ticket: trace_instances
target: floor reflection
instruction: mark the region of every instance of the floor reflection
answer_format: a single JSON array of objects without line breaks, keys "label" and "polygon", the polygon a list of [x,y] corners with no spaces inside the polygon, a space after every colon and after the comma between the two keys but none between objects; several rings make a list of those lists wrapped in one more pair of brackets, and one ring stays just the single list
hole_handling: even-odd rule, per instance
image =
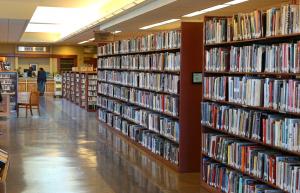
[{"label": "floor reflection", "polygon": [[7,187],[7,193],[197,193],[202,192],[199,186],[199,175],[195,174],[189,174],[179,175],[159,162],[152,159],[132,145],[127,143],[125,139],[121,137],[99,123],[96,119],[96,113],[89,113],[65,100],[48,98],[43,103],[41,117],[16,118],[12,117],[7,120],[0,120],[0,139],[0,147],[6,150],[10,153],[11,165],[8,176]]},{"label": "floor reflection", "polygon": [[[131,193],[147,192],[152,193],[162,193],[164,192],[183,193],[187,192],[192,193],[201,191],[198,182],[199,178],[199,174],[189,174],[181,175],[166,167],[159,162],[154,160],[139,150],[134,146],[128,143],[125,139],[104,126],[100,123],[99,128],[99,144],[98,161],[99,166],[98,171],[104,176],[111,176],[109,183],[114,187],[116,192],[128,192],[126,190]],[[179,181],[184,177],[185,181]],[[187,186],[184,185],[185,182]]]}]

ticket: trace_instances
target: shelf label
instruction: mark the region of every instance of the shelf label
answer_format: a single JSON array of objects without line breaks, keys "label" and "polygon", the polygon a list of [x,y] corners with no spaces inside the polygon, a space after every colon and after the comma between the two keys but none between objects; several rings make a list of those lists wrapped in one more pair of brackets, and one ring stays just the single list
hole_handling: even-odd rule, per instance
[{"label": "shelf label", "polygon": [[198,72],[193,72],[192,76],[193,80],[192,79],[193,83],[194,84],[201,84],[202,82],[202,73]]}]

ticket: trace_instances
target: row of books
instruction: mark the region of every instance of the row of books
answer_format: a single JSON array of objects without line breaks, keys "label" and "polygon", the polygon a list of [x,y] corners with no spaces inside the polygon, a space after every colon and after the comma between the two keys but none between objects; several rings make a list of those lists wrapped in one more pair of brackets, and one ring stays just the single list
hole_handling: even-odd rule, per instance
[{"label": "row of books", "polygon": [[87,104],[89,109],[96,110],[97,108],[97,94],[98,96],[97,87],[98,89],[97,84],[98,86],[97,74],[89,74],[87,75],[88,80],[88,84],[87,88],[88,90],[87,94],[88,94],[87,100]]},{"label": "row of books", "polygon": [[272,8],[267,10],[266,15],[266,36],[269,37],[269,36],[284,35],[298,33],[300,32],[300,9],[299,5],[293,4],[286,4],[281,6],[281,8]]},{"label": "row of books", "polygon": [[160,134],[171,140],[178,142],[179,140],[179,123],[167,117],[141,109],[137,107],[132,106],[125,104],[120,103],[120,102],[103,97],[99,97],[97,102],[99,107],[104,108],[131,121],[143,127]]},{"label": "row of books", "polygon": [[85,102],[86,98],[86,78],[85,74],[81,74],[80,77],[81,75],[81,83],[80,81],[81,88],[81,94],[80,92],[81,98],[81,106],[85,106],[86,104],[86,100]]},{"label": "row of books", "polygon": [[97,85],[97,79],[89,79],[89,86],[93,86]]},{"label": "row of books", "polygon": [[271,187],[264,184],[242,174],[242,173],[228,168],[222,164],[215,162],[210,159],[206,157],[202,159],[202,180],[209,185],[225,193],[246,193],[250,192],[261,193],[281,193],[282,191]]},{"label": "row of books", "polygon": [[159,91],[177,94],[179,90],[179,75],[165,74],[137,72],[123,72],[115,71],[106,70],[102,71],[98,71],[98,80],[114,83],[121,84],[126,86],[137,87],[141,88],[155,91]]},{"label": "row of books", "polygon": [[95,91],[96,93],[97,89],[97,84],[95,85],[88,85],[88,90],[91,91]]},{"label": "row of books", "polygon": [[80,92],[81,90],[80,85],[81,79],[80,74],[76,73],[75,76],[75,97],[76,95],[75,99],[75,103],[78,104],[80,103]]},{"label": "row of books", "polygon": [[224,18],[208,18],[205,23],[206,37],[206,43],[208,44],[242,40],[252,39],[265,37],[269,37],[281,35],[295,34],[300,32],[300,6],[296,4],[285,4],[278,8],[271,8],[266,11],[266,15],[259,10],[254,11],[250,13],[243,13],[237,14],[232,17]]},{"label": "row of books", "polygon": [[123,87],[105,83],[102,83],[98,85],[98,92],[111,97],[122,100],[127,101],[133,104],[137,104],[137,105],[157,111],[162,112],[166,114],[174,116],[178,116],[179,114],[179,101],[178,97],[171,96],[169,95],[159,94],[147,91],[140,90],[132,88]]},{"label": "row of books", "polygon": [[225,77],[204,77],[204,83],[203,87],[204,97],[216,100],[227,100],[230,102],[247,105],[261,107],[270,108],[276,110],[300,113],[300,102],[299,98],[300,94],[300,81],[291,79],[287,80],[283,79],[261,78],[249,77],[250,76],[238,77]]},{"label": "row of books", "polygon": [[169,71],[179,71],[180,69],[180,62],[181,64],[180,56],[180,52],[172,53],[174,52],[164,52],[166,53],[149,54],[143,55],[137,54],[139,55],[133,55],[119,56],[103,58],[98,59],[98,67],[99,69],[108,68],[117,69],[138,70],[151,70],[160,71],[164,70]]},{"label": "row of books", "polygon": [[219,130],[228,132],[229,133],[249,138],[249,139],[262,140],[262,113],[260,112],[243,109],[239,108],[235,108],[227,105],[219,105],[214,103],[208,102],[201,102],[201,113],[202,111],[201,124],[212,127]]},{"label": "row of books", "polygon": [[75,81],[75,75],[74,73],[70,73],[70,98],[72,102],[76,102],[76,97],[75,92],[76,94],[75,88],[75,84],[76,86]]},{"label": "row of books", "polygon": [[143,128],[138,125],[129,123],[128,121],[124,120],[121,116],[115,115],[104,110],[99,109],[99,119],[115,129],[120,131],[125,135],[126,135],[136,142],[140,144],[154,153],[161,156],[172,163],[178,165],[178,159],[179,149],[178,145],[162,137],[158,134],[149,130]]},{"label": "row of books", "polygon": [[221,162],[239,170],[242,172],[252,175],[260,179],[265,182],[273,184],[277,186],[281,189],[290,192],[295,192],[299,186],[300,175],[299,170],[300,161],[299,156],[289,156],[264,148],[253,143],[244,142],[224,135],[211,133],[203,133],[202,138],[202,151],[206,153],[210,157],[218,160]]},{"label": "row of books", "polygon": [[264,107],[266,107],[278,110],[291,112],[295,112],[299,113],[300,111],[300,81],[298,80],[279,80],[267,78],[265,80],[263,94],[264,92]]},{"label": "row of books", "polygon": [[202,116],[201,123],[210,127],[236,135],[259,141],[268,144],[288,150],[296,152],[300,152],[300,118],[291,118],[270,114],[263,113],[258,111],[242,109],[243,108],[237,108],[226,105],[219,105],[214,103],[204,102],[201,104]]},{"label": "row of books", "polygon": [[256,45],[256,44],[248,46],[236,47],[232,46],[231,48],[212,48],[206,51],[206,62],[205,69],[206,71],[221,72],[257,72],[280,73],[300,73],[300,49],[299,42],[296,43],[285,43],[270,45]]},{"label": "row of books", "polygon": [[111,43],[108,44],[104,46],[98,47],[98,55],[101,56],[109,55],[114,54],[118,54],[136,52],[152,51],[156,50],[169,49],[176,48],[180,48],[181,44],[181,32],[179,31],[170,31],[166,32],[158,32],[160,33],[146,35],[135,39],[122,40]]},{"label": "row of books", "polygon": [[206,44],[220,43],[234,40],[232,41],[251,39],[263,37],[264,33],[262,25],[263,25],[262,16],[262,12],[258,10],[248,13],[241,13],[237,14],[230,18],[210,18],[206,19],[205,24],[205,30]]}]

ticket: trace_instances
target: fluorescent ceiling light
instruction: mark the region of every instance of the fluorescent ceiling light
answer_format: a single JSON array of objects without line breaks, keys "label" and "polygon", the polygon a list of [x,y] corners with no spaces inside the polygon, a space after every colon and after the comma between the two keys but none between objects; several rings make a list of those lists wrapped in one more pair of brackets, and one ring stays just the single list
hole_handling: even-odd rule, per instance
[{"label": "fluorescent ceiling light", "polygon": [[116,34],[121,32],[123,32],[118,30],[111,33]]},{"label": "fluorescent ceiling light", "polygon": [[79,8],[50,7],[38,6],[35,11],[25,31],[26,32],[37,32],[60,33],[60,40],[67,39],[65,38],[69,37],[96,25],[101,21],[112,17],[144,1],[145,0],[102,0],[100,1],[93,1],[97,3],[90,4],[87,6]]},{"label": "fluorescent ceiling light", "polygon": [[58,24],[50,24],[34,23],[29,23],[26,29],[26,32],[41,32],[60,33],[62,26]]},{"label": "fluorescent ceiling light", "polygon": [[235,0],[231,1],[224,4],[233,5],[234,5],[248,1],[249,0]]},{"label": "fluorescent ceiling light", "polygon": [[89,42],[88,40],[80,42],[77,44],[83,44]]},{"label": "fluorescent ceiling light", "polygon": [[229,6],[238,4],[244,2],[249,1],[247,0],[235,0],[222,4],[207,8],[203,10],[198,11],[182,16],[185,17],[192,17],[203,14],[209,12],[218,10]]},{"label": "fluorescent ceiling light", "polygon": [[144,30],[152,28],[163,25],[175,22],[181,20],[179,19],[171,19],[169,20],[157,23],[151,25],[145,26],[139,29]]},{"label": "fluorescent ceiling light", "polygon": [[95,40],[95,38],[91,38],[91,39],[77,43],[80,44],[84,44]]}]

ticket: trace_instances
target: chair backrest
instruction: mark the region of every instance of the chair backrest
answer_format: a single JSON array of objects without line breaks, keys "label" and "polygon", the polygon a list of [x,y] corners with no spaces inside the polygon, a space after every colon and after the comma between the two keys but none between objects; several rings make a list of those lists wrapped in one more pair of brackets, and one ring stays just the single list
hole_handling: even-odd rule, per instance
[{"label": "chair backrest", "polygon": [[36,106],[40,105],[39,104],[39,92],[33,91],[35,92],[31,92],[30,97],[30,104]]}]

